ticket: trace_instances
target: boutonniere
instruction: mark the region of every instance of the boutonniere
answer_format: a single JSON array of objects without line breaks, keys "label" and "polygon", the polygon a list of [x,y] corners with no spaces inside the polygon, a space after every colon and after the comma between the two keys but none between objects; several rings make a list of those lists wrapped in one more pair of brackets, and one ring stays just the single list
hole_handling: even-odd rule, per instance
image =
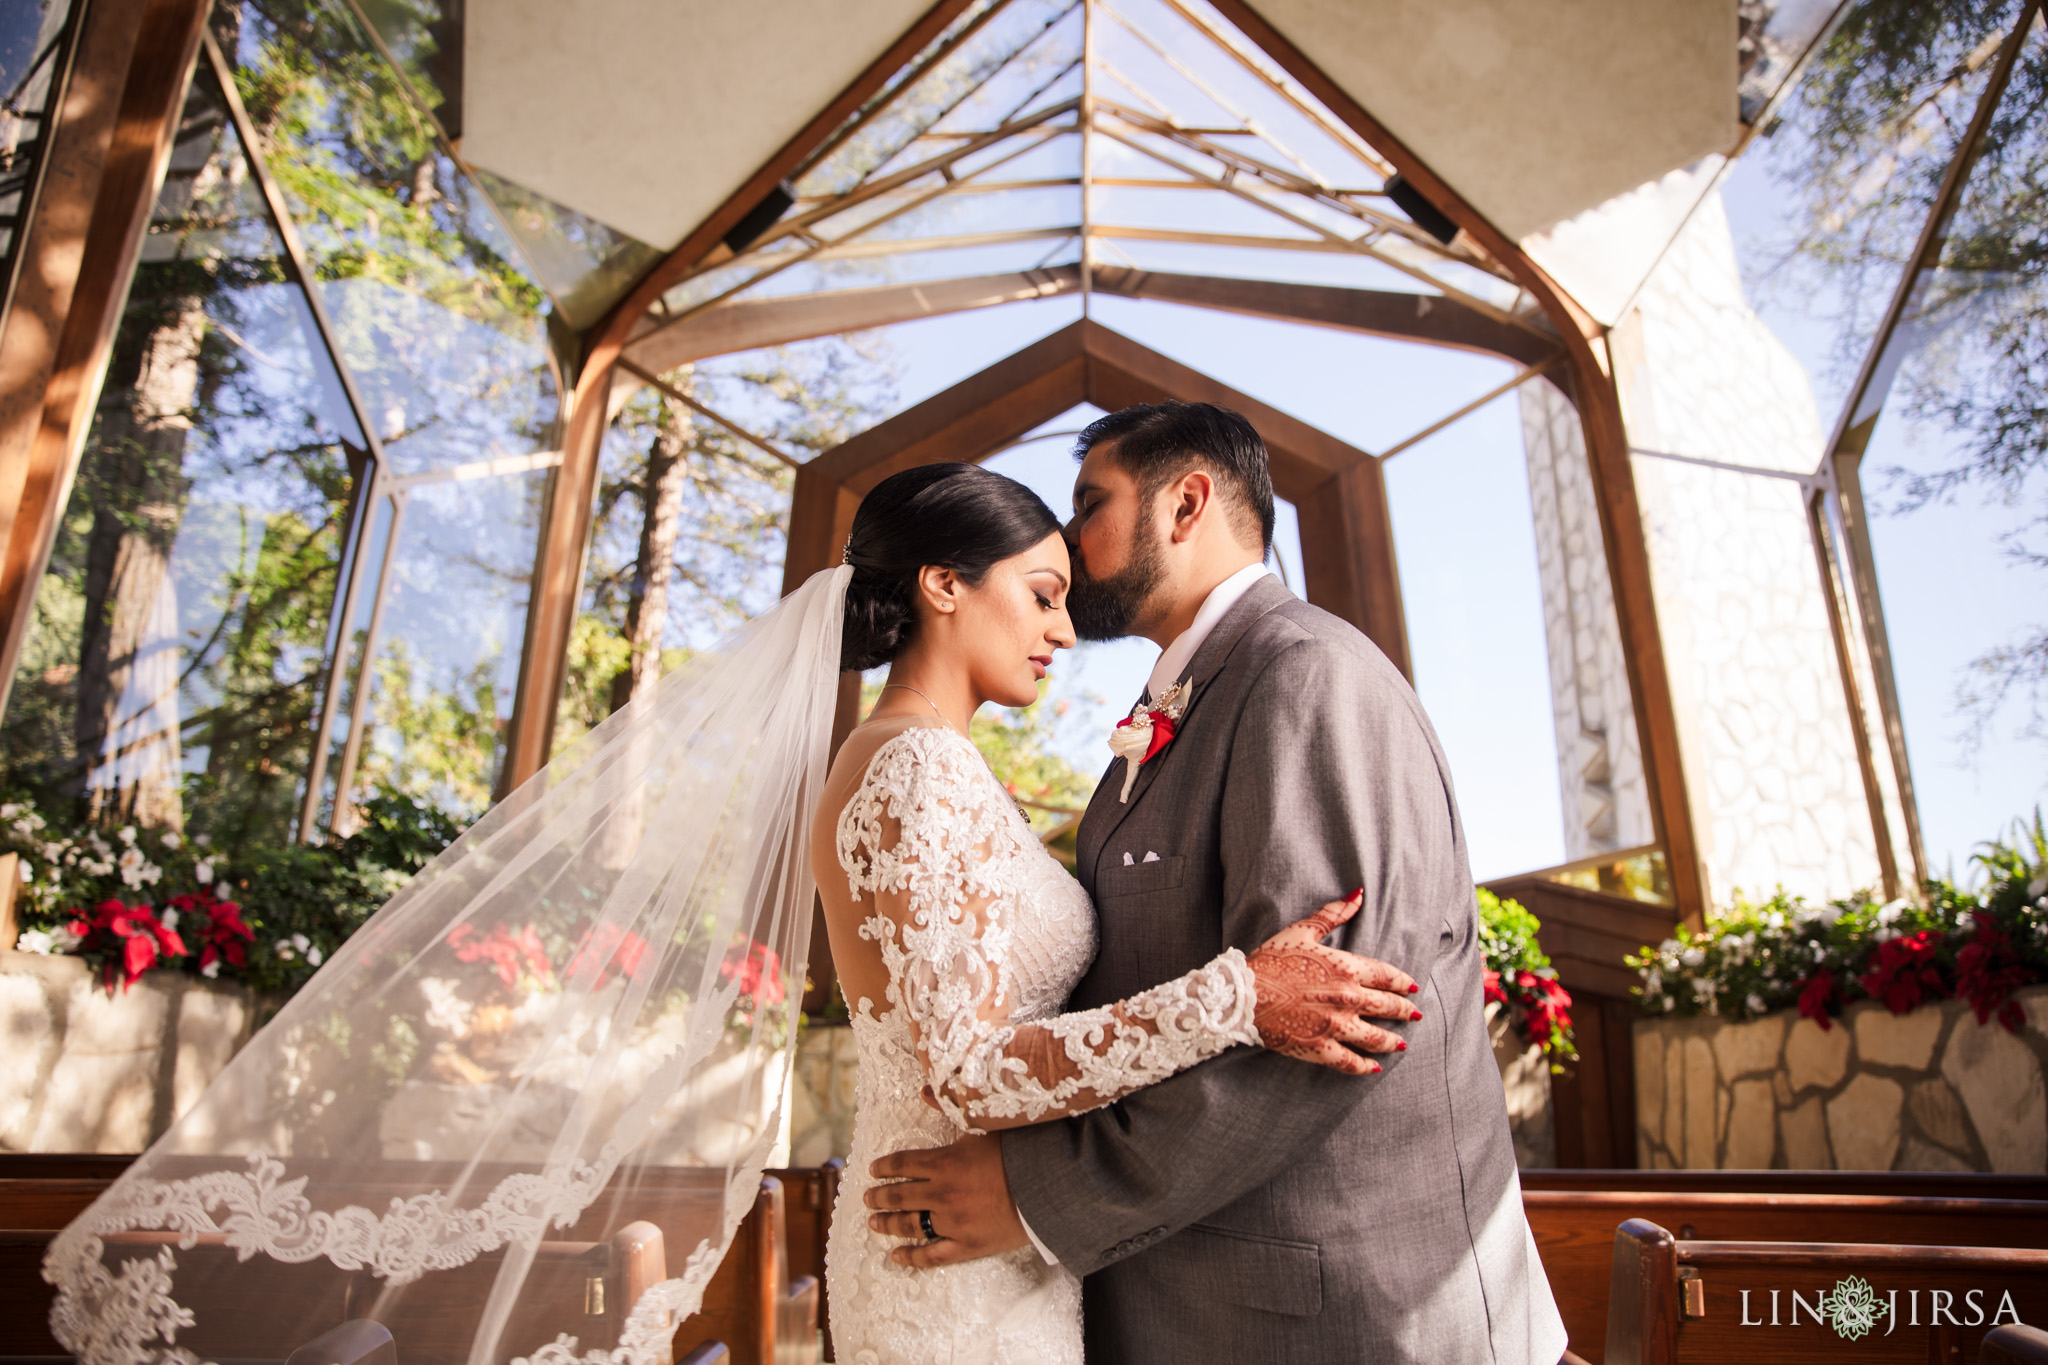
[{"label": "boutonniere", "polygon": [[1140,700],[1129,717],[1117,723],[1108,742],[1114,755],[1125,760],[1126,766],[1120,802],[1127,803],[1141,765],[1151,759],[1172,740],[1190,695],[1192,678],[1170,687],[1150,704]]}]

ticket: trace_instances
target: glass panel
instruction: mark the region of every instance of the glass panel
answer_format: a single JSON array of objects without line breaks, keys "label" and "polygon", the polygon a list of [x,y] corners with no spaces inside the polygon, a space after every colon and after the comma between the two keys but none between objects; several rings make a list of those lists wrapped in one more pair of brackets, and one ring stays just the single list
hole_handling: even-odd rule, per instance
[{"label": "glass panel", "polygon": [[390,69],[337,0],[266,1],[216,11],[215,26],[236,67],[236,81],[304,237],[321,296],[337,327],[343,352],[396,471],[406,473],[531,452],[551,443],[558,395],[546,344],[543,291],[527,274],[480,191],[439,151],[430,126],[416,113]]},{"label": "glass panel", "polygon": [[[475,177],[569,324],[581,330],[594,322],[663,256],[657,249],[515,183],[477,169]],[[429,0],[367,0],[359,8],[402,73],[418,104],[431,113],[449,139],[461,140],[465,16],[460,1],[443,5]]]},{"label": "glass panel", "polygon": [[[801,195],[843,193],[875,173],[916,163],[934,153],[938,145],[919,141],[919,136],[974,95],[977,89],[1021,53],[1025,62],[1044,69],[1042,79],[1014,91],[1014,106],[1025,103],[1037,85],[1053,80],[1065,63],[1049,33],[1077,8],[1070,0],[1013,0],[904,91],[889,96],[885,106],[853,134],[795,177]],[[992,103],[993,95],[1009,91],[1007,84],[991,92],[991,102],[976,104],[973,114],[991,119],[987,126],[1011,112]]]},{"label": "glass panel", "polygon": [[[582,599],[572,639],[554,740],[558,752],[700,647],[773,604],[780,593],[794,474],[786,464],[649,387],[638,390],[606,434]],[[665,380],[800,461],[838,444],[885,413],[894,401],[885,363],[873,350],[838,337],[730,356],[672,371]]]},{"label": "glass panel", "polygon": [[[546,473],[536,471],[507,477],[431,482],[404,489],[394,555],[371,663],[367,727],[350,795],[399,795],[425,800],[465,822],[479,815],[491,801],[516,688],[536,533]],[[366,622],[379,565],[371,562],[363,610]],[[338,830],[350,822],[337,814]]]},{"label": "glass panel", "polygon": [[[1867,0],[1856,7],[1816,55],[1804,80],[1785,101],[1778,118],[1731,169],[1722,186],[1742,294],[1810,381],[1820,412],[1831,420],[1866,353],[1986,80],[2000,40],[2019,7],[2011,2],[1926,6]],[[1702,211],[1672,251],[1684,253],[1687,239],[1723,230]],[[1701,280],[1691,286],[1704,302],[1725,290],[1733,281]],[[1810,471],[1821,453],[1816,449],[1804,464]]]},{"label": "glass panel", "polygon": [[19,1],[0,10],[0,116],[0,312],[12,290],[14,247],[46,143],[48,101],[55,77],[69,58],[72,5],[66,0]]},{"label": "glass panel", "polygon": [[1819,900],[1878,885],[1879,869],[1868,804],[1800,482],[1638,456],[1634,466],[1650,554],[1659,625],[1673,692],[1695,829],[1714,902],[1724,904],[1737,888],[1759,896],[1782,884],[1787,892]]},{"label": "glass panel", "polygon": [[[1560,795],[1562,756],[1557,744],[1543,577],[1515,398],[1507,394],[1384,464],[1415,685],[1449,761],[1475,878],[1480,881],[1565,862],[1568,837],[1583,838],[1588,827],[1605,834],[1597,812],[1583,807],[1570,812],[1576,831],[1567,825]],[[1575,757],[1586,742],[1576,734]]]},{"label": "glass panel", "polygon": [[[1566,396],[1544,379],[1518,389],[1550,688],[1563,832],[1563,857],[1575,861],[1620,853],[1654,843],[1656,832],[1595,489],[1578,412]],[[1590,888],[1640,896],[1655,885],[1655,878],[1629,874],[1618,861],[1584,869]],[[1428,457],[1426,442],[1415,453]]]},{"label": "glass panel", "polygon": [[350,466],[363,460],[362,442],[268,219],[210,73],[195,78],[118,332],[98,410],[38,601],[4,730],[10,782],[84,795],[91,807],[170,827],[190,816],[223,845],[288,838],[303,782],[351,496]]},{"label": "glass panel", "polygon": [[2048,348],[2048,258],[2041,232],[2048,215],[2048,33],[2038,27],[2016,65],[1935,264],[1919,279],[1881,368],[1896,373],[1863,459],[1865,495],[1927,856],[1934,870],[1966,875],[1975,848],[2042,801],[2044,672],[2048,649],[2036,607],[2044,595],[2040,538],[2044,466],[2048,466],[2048,393],[2040,358]]}]

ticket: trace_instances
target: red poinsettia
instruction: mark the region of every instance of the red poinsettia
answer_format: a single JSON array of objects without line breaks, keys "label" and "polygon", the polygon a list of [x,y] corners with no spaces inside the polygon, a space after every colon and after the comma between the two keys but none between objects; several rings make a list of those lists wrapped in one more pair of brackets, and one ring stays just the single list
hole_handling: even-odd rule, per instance
[{"label": "red poinsettia", "polygon": [[1484,973],[1484,1000],[1488,1003],[1495,1003],[1506,1006],[1509,1002],[1498,971],[1488,968]]},{"label": "red poinsettia", "polygon": [[103,986],[111,996],[118,980],[124,992],[161,958],[185,957],[189,951],[176,931],[162,923],[154,909],[146,905],[130,906],[110,898],[88,914],[79,911],[69,925],[70,932],[79,940],[78,954],[99,962]]},{"label": "red poinsettia", "polygon": [[1830,1008],[1838,1002],[1838,991],[1832,971],[1822,967],[1811,977],[1800,983],[1798,1005],[1800,1015],[1817,1023],[1822,1030],[1831,1029]]},{"label": "red poinsettia", "polygon": [[1557,980],[1525,970],[1518,974],[1516,983],[1523,992],[1525,1025],[1529,1038],[1538,1045],[1546,1045],[1555,1033],[1573,1027],[1568,1009],[1572,1002],[1569,993]]},{"label": "red poinsettia", "polygon": [[588,932],[571,955],[564,971],[565,978],[574,979],[581,973],[594,968],[596,975],[590,986],[592,990],[602,989],[612,971],[630,978],[638,973],[649,951],[649,943],[637,934],[606,921]]},{"label": "red poinsettia", "polygon": [[516,989],[523,974],[543,984],[553,981],[553,970],[537,931],[530,923],[515,933],[500,921],[487,933],[479,933],[471,923],[458,924],[446,937],[459,962],[483,963],[491,967],[507,991]]},{"label": "red poinsettia", "polygon": [[728,982],[738,980],[741,994],[763,1007],[779,1006],[787,997],[778,954],[758,943],[750,942],[742,947],[736,946],[727,956],[720,969],[721,979]]},{"label": "red poinsettia", "polygon": [[247,949],[253,942],[254,932],[243,920],[241,907],[238,902],[218,900],[208,890],[173,897],[165,908],[177,912],[180,924],[196,938],[200,948],[199,969],[209,979],[218,975],[222,965],[239,968],[247,964]]},{"label": "red poinsettia", "polygon": [[1998,926],[1989,912],[1974,910],[1975,931],[1971,941],[1957,952],[1956,995],[1968,1001],[1980,1025],[1986,1023],[1994,1014],[2009,1031],[2018,1034],[2024,1023],[2024,1010],[2010,998],[2013,991],[2032,979],[2009,935]]},{"label": "red poinsettia", "polygon": [[1923,930],[1878,944],[1870,970],[1858,982],[1870,996],[1883,1002],[1892,1014],[1905,1014],[1929,999],[1938,999],[1946,994],[1937,958],[1945,936],[1936,930]]}]

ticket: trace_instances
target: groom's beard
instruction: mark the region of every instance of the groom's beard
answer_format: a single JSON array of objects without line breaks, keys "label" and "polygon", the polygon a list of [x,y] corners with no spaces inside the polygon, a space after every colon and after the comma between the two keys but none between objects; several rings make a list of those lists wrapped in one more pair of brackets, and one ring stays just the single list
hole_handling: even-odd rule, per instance
[{"label": "groom's beard", "polygon": [[1164,577],[1163,544],[1155,529],[1147,525],[1136,530],[1127,567],[1110,578],[1091,577],[1082,558],[1075,556],[1072,562],[1074,580],[1066,603],[1077,635],[1081,640],[1102,641],[1128,637],[1138,616],[1155,593]]}]

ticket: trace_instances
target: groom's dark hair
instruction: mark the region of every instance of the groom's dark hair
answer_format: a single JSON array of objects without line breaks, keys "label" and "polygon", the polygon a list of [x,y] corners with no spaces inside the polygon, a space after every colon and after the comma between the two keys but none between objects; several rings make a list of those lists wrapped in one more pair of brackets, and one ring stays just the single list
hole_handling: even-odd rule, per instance
[{"label": "groom's dark hair", "polygon": [[1274,497],[1267,450],[1256,428],[1239,413],[1211,403],[1166,402],[1128,406],[1094,421],[1079,434],[1075,454],[1081,460],[1097,444],[1115,443],[1111,458],[1137,480],[1142,497],[1149,499],[1170,482],[1199,466],[1214,476],[1234,531],[1247,542],[1255,533],[1262,551],[1272,546],[1275,523]]}]

